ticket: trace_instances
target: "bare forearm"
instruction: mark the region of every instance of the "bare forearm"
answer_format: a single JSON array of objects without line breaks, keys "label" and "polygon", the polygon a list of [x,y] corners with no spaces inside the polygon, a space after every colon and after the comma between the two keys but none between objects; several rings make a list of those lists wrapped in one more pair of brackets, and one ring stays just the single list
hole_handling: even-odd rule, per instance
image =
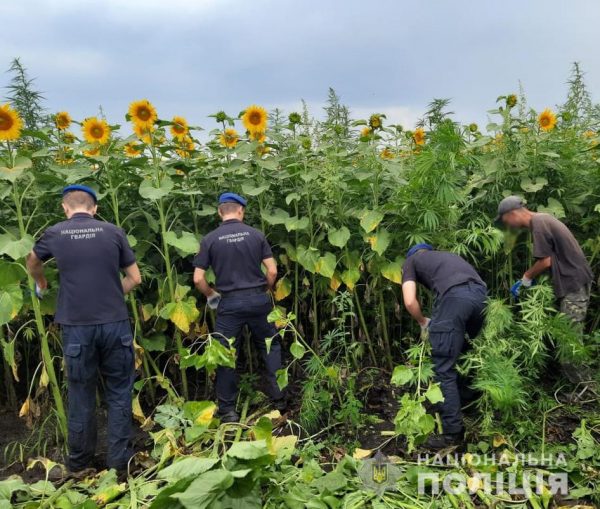
[{"label": "bare forearm", "polygon": [[137,286],[137,283],[127,276],[126,276],[121,280],[124,294],[127,294]]},{"label": "bare forearm", "polygon": [[405,306],[410,315],[421,325],[425,323],[426,319],[422,312],[419,302],[415,300],[415,301],[410,303]]},{"label": "bare forearm", "polygon": [[277,277],[277,273],[267,273],[266,277],[267,281],[267,286],[269,290],[273,290],[274,289]]},{"label": "bare forearm", "polygon": [[524,277],[530,279],[534,279],[540,274],[549,269],[551,265],[551,258],[547,258],[539,259],[524,273]]},{"label": "bare forearm", "polygon": [[215,291],[208,283],[204,278],[196,282],[196,288],[207,298],[211,296]]},{"label": "bare forearm", "polygon": [[32,278],[37,282],[39,287],[44,287],[46,283],[44,272],[44,267],[42,262],[36,257],[30,256],[27,258],[26,263],[27,269]]}]

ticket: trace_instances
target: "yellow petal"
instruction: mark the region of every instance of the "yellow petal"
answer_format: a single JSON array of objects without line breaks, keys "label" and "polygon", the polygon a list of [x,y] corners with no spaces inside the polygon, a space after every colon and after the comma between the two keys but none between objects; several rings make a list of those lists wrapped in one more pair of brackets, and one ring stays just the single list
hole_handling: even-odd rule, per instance
[{"label": "yellow petal", "polygon": [[353,454],[353,458],[356,459],[364,459],[370,457],[373,451],[374,450],[369,450],[357,448],[354,452]]}]

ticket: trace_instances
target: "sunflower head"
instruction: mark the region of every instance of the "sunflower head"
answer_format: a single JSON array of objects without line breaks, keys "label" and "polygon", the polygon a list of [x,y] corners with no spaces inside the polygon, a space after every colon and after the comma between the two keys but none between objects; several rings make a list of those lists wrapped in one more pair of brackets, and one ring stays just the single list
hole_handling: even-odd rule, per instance
[{"label": "sunflower head", "polygon": [[244,112],[242,116],[242,121],[245,128],[252,134],[258,132],[265,132],[267,128],[267,112],[263,107],[255,105],[250,105]]},{"label": "sunflower head", "polygon": [[84,138],[88,143],[96,143],[100,145],[103,145],[107,143],[110,137],[111,131],[106,121],[95,117],[92,117],[85,119],[82,125],[82,130]]},{"label": "sunflower head", "polygon": [[75,135],[71,132],[70,131],[66,131],[63,135],[63,139],[64,143],[69,144],[70,144],[74,143],[76,139]]},{"label": "sunflower head", "polygon": [[473,123],[469,124],[469,131],[472,133],[476,133],[478,130],[478,125],[476,123]]},{"label": "sunflower head", "polygon": [[185,158],[190,157],[191,151],[195,150],[195,146],[194,142],[190,136],[186,135],[178,139],[178,149],[175,150],[180,157]]},{"label": "sunflower head", "polygon": [[265,132],[257,131],[255,132],[251,132],[250,134],[250,138],[252,141],[256,141],[260,143],[264,143],[266,140],[266,136]]},{"label": "sunflower head", "polygon": [[292,124],[293,125],[300,124],[302,119],[300,114],[296,112],[291,112],[288,118],[291,125]]},{"label": "sunflower head", "polygon": [[232,128],[227,128],[220,134],[219,141],[222,146],[228,148],[233,148],[237,145],[239,138],[238,132]]},{"label": "sunflower head", "polygon": [[157,113],[155,107],[146,99],[142,99],[131,103],[129,107],[128,114],[131,121],[136,125],[140,125],[149,128],[153,126],[157,119]]},{"label": "sunflower head", "polygon": [[424,145],[425,143],[425,137],[426,137],[424,129],[420,127],[419,127],[413,132],[412,136],[413,140],[414,141],[416,145]]},{"label": "sunflower head", "polygon": [[96,146],[89,149],[83,151],[83,154],[88,157],[90,157],[97,156],[100,152],[100,147],[98,146]]},{"label": "sunflower head", "polygon": [[127,143],[124,147],[124,152],[127,157],[136,157],[142,154],[142,147],[132,142],[129,143]]},{"label": "sunflower head", "polygon": [[373,114],[372,116],[371,114],[369,121],[369,125],[373,130],[378,129],[382,127],[382,119],[381,115],[377,114]]},{"label": "sunflower head", "polygon": [[220,111],[216,113],[215,116],[216,121],[220,123],[224,123],[227,119],[228,118],[226,113],[224,111]]},{"label": "sunflower head", "polygon": [[139,124],[134,124],[133,130],[137,137],[144,143],[149,145],[152,144],[152,135],[154,132],[154,128],[151,126],[143,126]]},{"label": "sunflower head", "polygon": [[517,97],[515,94],[511,94],[506,97],[506,106],[509,108],[516,106],[517,102],[518,102]]},{"label": "sunflower head", "polygon": [[18,139],[20,136],[23,123],[17,111],[11,108],[9,104],[0,105],[0,141],[9,141]]},{"label": "sunflower head", "polygon": [[390,148],[386,147],[381,151],[380,156],[381,158],[385,160],[389,160],[394,158],[394,154]]},{"label": "sunflower head", "polygon": [[56,114],[54,118],[56,127],[60,130],[66,130],[71,124],[72,120],[68,112],[64,111],[56,113]]},{"label": "sunflower head", "polygon": [[538,116],[538,121],[539,125],[542,130],[547,132],[552,130],[556,125],[557,121],[556,116],[548,107]]},{"label": "sunflower head", "polygon": [[370,127],[365,127],[361,129],[361,133],[360,134],[362,138],[365,138],[371,135],[372,131]]},{"label": "sunflower head", "polygon": [[181,138],[186,137],[189,131],[189,127],[187,122],[185,118],[180,116],[175,116],[172,120],[172,124],[170,129],[171,133],[174,138]]},{"label": "sunflower head", "polygon": [[312,145],[311,138],[307,136],[303,136],[301,139],[301,143],[302,147],[306,150],[310,150]]}]

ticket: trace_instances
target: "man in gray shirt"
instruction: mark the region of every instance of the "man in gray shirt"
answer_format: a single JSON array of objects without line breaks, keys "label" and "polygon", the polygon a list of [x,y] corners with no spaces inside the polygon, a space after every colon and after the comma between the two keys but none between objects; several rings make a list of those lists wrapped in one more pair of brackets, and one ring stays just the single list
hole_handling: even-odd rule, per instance
[{"label": "man in gray shirt", "polygon": [[525,207],[523,202],[518,196],[509,196],[499,203],[497,220],[513,228],[527,228],[532,232],[533,242],[533,255],[536,261],[510,289],[517,298],[521,288],[531,286],[533,279],[548,269],[551,273],[554,291],[558,302],[560,311],[571,318],[575,324],[582,328],[589,304],[591,284],[593,277],[591,269],[579,244],[568,228],[556,218],[548,214],[532,212]]}]

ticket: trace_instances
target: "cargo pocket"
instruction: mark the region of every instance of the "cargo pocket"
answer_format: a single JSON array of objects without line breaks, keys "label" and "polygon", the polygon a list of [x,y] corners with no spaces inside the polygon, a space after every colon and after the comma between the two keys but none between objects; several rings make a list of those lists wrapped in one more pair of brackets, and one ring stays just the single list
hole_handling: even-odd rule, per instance
[{"label": "cargo pocket", "polygon": [[132,375],[134,372],[133,342],[133,337],[131,333],[121,336],[120,341],[123,348],[123,373],[126,375]]},{"label": "cargo pocket", "polygon": [[456,325],[454,324],[452,320],[443,320],[439,321],[431,322],[429,329],[429,339],[432,349],[432,356],[437,357],[451,357],[456,355],[454,336],[457,331]]},{"label": "cargo pocket", "polygon": [[80,382],[82,378],[82,368],[81,364],[82,354],[81,356],[82,349],[80,344],[68,344],[64,352],[65,363],[67,370],[67,377],[70,382]]}]

